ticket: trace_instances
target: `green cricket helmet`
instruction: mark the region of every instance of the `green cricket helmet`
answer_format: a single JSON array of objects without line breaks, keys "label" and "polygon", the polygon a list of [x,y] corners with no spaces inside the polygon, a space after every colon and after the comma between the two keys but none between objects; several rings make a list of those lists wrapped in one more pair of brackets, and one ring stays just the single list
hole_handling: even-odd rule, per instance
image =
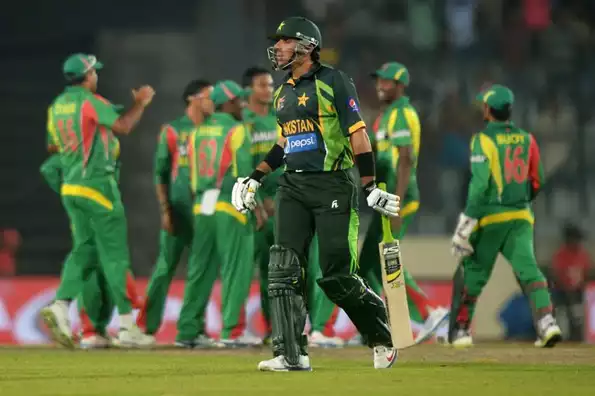
[{"label": "green cricket helmet", "polygon": [[277,28],[275,33],[267,37],[270,39],[276,41],[283,39],[296,39],[297,43],[292,58],[284,65],[280,66],[277,61],[275,48],[272,46],[267,49],[268,57],[272,64],[275,70],[286,69],[296,60],[298,56],[304,55],[314,50],[322,48],[322,39],[320,31],[317,25],[308,19],[303,17],[291,17],[282,21]]}]

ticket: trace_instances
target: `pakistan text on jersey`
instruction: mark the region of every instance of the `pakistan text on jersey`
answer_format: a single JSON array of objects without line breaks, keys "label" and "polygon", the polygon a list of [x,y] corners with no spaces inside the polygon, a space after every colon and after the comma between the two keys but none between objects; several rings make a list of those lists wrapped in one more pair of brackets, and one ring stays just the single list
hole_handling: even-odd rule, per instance
[{"label": "pakistan text on jersey", "polygon": [[498,145],[524,144],[525,135],[521,134],[497,134],[496,136],[496,140]]},{"label": "pakistan text on jersey", "polygon": [[283,123],[282,127],[283,131],[283,135],[286,136],[304,132],[311,132],[315,131],[315,124],[310,120],[296,119]]}]

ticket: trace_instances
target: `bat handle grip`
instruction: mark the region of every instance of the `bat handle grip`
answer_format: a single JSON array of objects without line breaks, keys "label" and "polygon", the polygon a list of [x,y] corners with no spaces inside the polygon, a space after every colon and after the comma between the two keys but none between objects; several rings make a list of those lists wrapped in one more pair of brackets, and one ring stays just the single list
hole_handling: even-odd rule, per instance
[{"label": "bat handle grip", "polygon": [[[388,242],[392,240],[392,233],[390,221],[388,217],[383,215],[381,217],[382,222],[383,238],[385,242]],[[387,187],[386,183],[382,182],[378,184],[378,188],[383,191],[387,191]]]}]

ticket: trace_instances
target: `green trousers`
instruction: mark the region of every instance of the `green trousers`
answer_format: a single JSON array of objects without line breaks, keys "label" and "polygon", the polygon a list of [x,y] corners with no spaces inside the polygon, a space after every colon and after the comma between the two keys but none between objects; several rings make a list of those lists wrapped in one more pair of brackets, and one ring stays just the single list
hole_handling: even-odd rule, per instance
[{"label": "green trousers", "polygon": [[[193,221],[191,205],[180,205],[172,206],[172,219],[174,232],[171,234],[164,230],[160,230],[159,249],[159,255],[147,288],[145,302],[137,321],[140,327],[144,329],[147,334],[155,334],[158,330],[162,321],[168,292],[184,250],[191,247],[193,232]],[[191,270],[189,261],[187,284],[193,284],[190,274],[197,274]],[[181,319],[189,314],[183,308],[179,315]],[[183,304],[186,309],[191,305]]]},{"label": "green trousers", "polygon": [[536,320],[545,314],[552,312],[552,306],[546,280],[537,264],[534,249],[533,225],[525,220],[514,220],[505,222],[488,224],[484,219],[480,219],[480,228],[470,236],[470,241],[474,249],[474,254],[462,260],[464,279],[464,287],[458,303],[452,305],[460,307],[456,315],[457,326],[466,327],[471,323],[475,310],[477,300],[490,277],[498,254],[501,253],[510,264],[525,293],[529,298],[534,316]]},{"label": "green trousers", "polygon": [[[126,277],[130,267],[130,256],[128,246],[126,217],[119,190],[116,181],[111,177],[86,181],[84,185],[64,184],[61,189],[62,201],[71,222],[73,237],[73,247],[63,271],[66,282],[59,287],[57,298],[65,296],[77,296],[82,289],[79,282],[78,288],[73,281],[75,272],[83,275],[78,278],[86,282],[93,272],[99,271],[103,273],[109,292],[120,314],[129,314],[132,310],[131,304],[126,292]],[[72,269],[73,266],[83,268]]]},{"label": "green trousers", "polygon": [[[335,306],[322,291],[316,282],[322,275],[319,262],[318,243],[316,235],[311,243],[309,252],[307,284],[308,294],[307,298],[309,306],[309,313],[312,331],[323,331],[327,322],[331,317]],[[274,218],[269,218],[267,224],[259,231],[255,235],[255,248],[256,259],[259,266],[261,308],[268,327],[270,326],[270,305],[268,295],[268,277],[269,249],[274,243]]]},{"label": "green trousers", "polygon": [[[359,273],[368,283],[377,295],[382,295],[382,277],[378,245],[382,239],[382,232],[381,217],[378,213],[374,212],[372,221],[368,230],[361,253]],[[404,263],[404,275],[407,292],[409,312],[412,320],[419,323],[424,322],[428,315],[428,300],[425,294],[415,281],[407,269],[408,263]],[[414,201],[404,204],[401,213],[402,223],[398,234],[393,235],[396,239],[401,240],[404,238],[407,228],[412,221],[420,202]]]},{"label": "green trousers", "polygon": [[[182,312],[186,313],[179,317],[177,341],[191,340],[197,337],[204,327],[204,315],[214,282],[220,274],[222,286],[222,322],[221,339],[231,338],[233,330],[243,321],[240,316],[243,312],[243,307],[248,297],[254,268],[254,225],[249,217],[240,213],[225,199],[220,197],[213,215],[200,214],[200,203],[194,205],[194,232]],[[200,202],[199,196],[196,202]]]}]

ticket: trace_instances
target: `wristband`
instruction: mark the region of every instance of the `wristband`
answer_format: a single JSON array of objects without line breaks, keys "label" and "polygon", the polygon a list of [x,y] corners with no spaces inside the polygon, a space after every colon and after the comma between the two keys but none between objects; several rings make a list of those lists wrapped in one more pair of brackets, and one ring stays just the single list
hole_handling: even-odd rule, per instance
[{"label": "wristband", "polygon": [[262,179],[266,174],[260,170],[259,169],[255,169],[249,177],[249,178],[254,180],[260,183]]},{"label": "wristband", "polygon": [[375,189],[377,188],[375,181],[376,180],[373,180],[369,182],[364,186],[363,187],[364,192],[366,197]]},{"label": "wristband", "polygon": [[284,159],[285,153],[283,148],[277,144],[274,144],[263,160],[268,164],[272,171],[274,171],[278,168],[283,165],[283,161]]},{"label": "wristband", "polygon": [[355,161],[360,173],[360,177],[375,177],[375,165],[374,154],[370,151],[371,152],[360,153],[355,156]]}]

